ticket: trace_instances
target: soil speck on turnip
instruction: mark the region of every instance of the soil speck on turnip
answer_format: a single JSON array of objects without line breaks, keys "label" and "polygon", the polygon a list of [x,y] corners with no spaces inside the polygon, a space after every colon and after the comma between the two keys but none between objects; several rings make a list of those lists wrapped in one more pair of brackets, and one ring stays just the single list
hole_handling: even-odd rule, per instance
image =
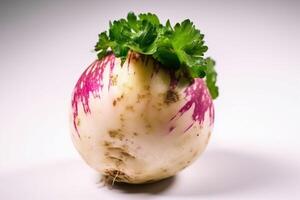
[{"label": "soil speck on turnip", "polygon": [[124,108],[129,111],[134,112],[134,107],[131,105],[129,105]]},{"label": "soil speck on turnip", "polygon": [[174,103],[178,101],[179,99],[179,94],[174,90],[168,90],[165,95],[164,103],[168,105],[172,103]]},{"label": "soil speck on turnip", "polygon": [[113,86],[117,85],[117,83],[118,75],[113,76],[113,75],[109,78],[111,78],[111,85]]},{"label": "soil speck on turnip", "polygon": [[119,130],[109,130],[108,132],[109,136],[113,138],[117,138],[121,140],[123,140],[124,136],[121,132],[121,129],[117,129]]}]

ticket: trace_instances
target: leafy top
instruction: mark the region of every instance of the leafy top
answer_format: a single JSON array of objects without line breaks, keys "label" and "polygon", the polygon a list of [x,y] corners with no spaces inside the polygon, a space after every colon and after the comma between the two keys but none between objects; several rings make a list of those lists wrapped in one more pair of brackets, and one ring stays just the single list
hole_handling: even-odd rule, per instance
[{"label": "leafy top", "polygon": [[191,78],[205,78],[207,86],[213,99],[215,99],[218,95],[218,88],[216,85],[216,80],[217,74],[214,68],[215,62],[210,58],[205,58],[204,55],[208,48],[204,44],[203,38],[204,37],[191,21],[187,19],[180,23],[176,23],[174,27],[172,27],[169,20],[163,26],[156,15],[151,13],[139,14],[138,17],[133,13],[131,12],[127,14],[127,19],[121,19],[109,23],[109,29],[108,33],[105,31],[99,34],[99,40],[95,46],[95,50],[98,54],[98,58],[100,59],[112,51],[115,55],[121,59],[122,65],[125,61],[129,50],[137,52],[141,54],[150,55],[161,63],[166,67],[173,70],[180,74],[184,74]]}]

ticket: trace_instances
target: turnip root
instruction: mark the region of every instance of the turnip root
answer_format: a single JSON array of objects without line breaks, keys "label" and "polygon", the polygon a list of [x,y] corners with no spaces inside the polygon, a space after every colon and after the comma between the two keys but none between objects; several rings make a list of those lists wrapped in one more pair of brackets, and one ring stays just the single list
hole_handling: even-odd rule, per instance
[{"label": "turnip root", "polygon": [[105,176],[117,182],[123,182],[136,184],[157,181],[172,176],[192,163],[204,150],[209,140],[214,122],[214,110],[211,96],[204,79],[196,77],[192,82],[187,79],[176,77],[173,71],[162,67],[158,61],[149,56],[130,51],[124,64],[121,64],[121,59],[116,57],[112,52],[102,58],[95,61],[84,71],[77,83],[73,92],[70,118],[72,141],[84,160],[93,168]]}]

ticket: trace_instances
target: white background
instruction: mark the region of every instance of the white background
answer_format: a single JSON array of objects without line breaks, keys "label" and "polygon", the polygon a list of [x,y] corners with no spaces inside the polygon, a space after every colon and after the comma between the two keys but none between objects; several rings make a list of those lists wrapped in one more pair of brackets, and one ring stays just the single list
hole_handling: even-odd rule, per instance
[{"label": "white background", "polygon": [[[300,199],[300,130],[299,125],[300,103],[300,3],[296,1],[186,1],[164,1],[160,3],[152,1],[111,1],[76,1],[0,1],[0,193],[0,199],[6,200],[17,199],[184,199]],[[220,96],[215,102],[216,118],[214,131],[209,145],[205,153],[191,166],[173,178],[158,183],[145,186],[115,186],[111,189],[98,184],[99,176],[82,161],[71,142],[68,127],[68,113],[72,89],[80,74],[96,57],[92,50],[97,40],[97,34],[107,29],[109,20],[125,17],[128,11],[143,12],[155,12],[164,21],[169,18],[173,23],[189,17],[205,35],[205,41],[209,48],[208,54],[217,61],[218,81]]]}]

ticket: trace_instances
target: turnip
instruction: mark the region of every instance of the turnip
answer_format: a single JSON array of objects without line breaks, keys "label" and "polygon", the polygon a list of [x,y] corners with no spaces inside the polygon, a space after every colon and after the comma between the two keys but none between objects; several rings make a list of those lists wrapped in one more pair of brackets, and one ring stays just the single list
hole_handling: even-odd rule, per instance
[{"label": "turnip", "polygon": [[127,19],[123,19],[110,23],[109,35],[105,31],[99,35],[99,40],[95,48],[98,53],[98,57],[83,73],[77,83],[73,92],[70,116],[72,139],[76,148],[86,162],[93,168],[109,179],[119,182],[136,183],[152,182],[172,176],[192,163],[205,148],[210,137],[214,121],[214,115],[213,98],[218,97],[218,89],[215,85],[216,81],[216,73],[214,69],[214,61],[209,58],[204,58],[203,55],[207,48],[204,44],[202,35],[188,19],[172,27],[168,20],[164,27],[154,14],[140,14],[137,18],[133,13],[129,13]]}]

